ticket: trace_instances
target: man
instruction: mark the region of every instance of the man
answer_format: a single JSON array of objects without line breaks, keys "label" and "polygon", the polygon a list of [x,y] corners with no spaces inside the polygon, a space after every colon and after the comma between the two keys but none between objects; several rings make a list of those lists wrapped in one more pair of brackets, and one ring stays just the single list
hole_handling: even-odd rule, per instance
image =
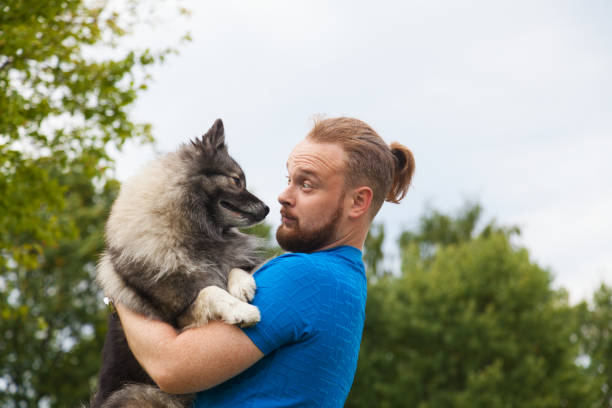
[{"label": "man", "polygon": [[316,122],[310,133],[291,153],[287,162],[288,186],[280,195],[282,222],[277,232],[278,243],[284,249],[291,252],[269,261],[255,273],[257,292],[253,302],[261,311],[261,322],[245,330],[218,321],[177,334],[171,326],[143,318],[118,304],[118,309],[130,348],[140,363],[163,391],[180,394],[199,391],[195,406],[234,407],[343,407],[354,377],[365,315],[366,281],[361,251],[371,222],[385,200],[398,203],[407,192],[414,169],[414,159],[409,149],[395,142],[389,146],[364,122],[350,118],[333,118]]}]

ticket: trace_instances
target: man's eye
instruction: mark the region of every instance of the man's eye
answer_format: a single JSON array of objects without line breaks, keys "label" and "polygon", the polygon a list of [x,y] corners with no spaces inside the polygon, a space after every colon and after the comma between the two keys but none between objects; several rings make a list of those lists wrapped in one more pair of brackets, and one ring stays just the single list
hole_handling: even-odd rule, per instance
[{"label": "man's eye", "polygon": [[305,189],[312,188],[312,185],[310,183],[306,182],[302,183],[302,188],[307,188]]}]

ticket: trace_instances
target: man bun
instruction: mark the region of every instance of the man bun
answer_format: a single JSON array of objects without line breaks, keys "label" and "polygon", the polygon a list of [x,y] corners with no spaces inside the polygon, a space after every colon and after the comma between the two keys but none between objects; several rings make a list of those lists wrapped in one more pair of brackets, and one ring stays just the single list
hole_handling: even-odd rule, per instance
[{"label": "man bun", "polygon": [[307,136],[308,140],[321,143],[332,143],[340,145],[346,154],[346,159],[344,173],[345,185],[350,188],[362,186],[369,186],[373,192],[370,209],[370,214],[373,219],[385,201],[393,203],[399,203],[407,193],[415,167],[415,162],[412,152],[400,143],[394,142],[389,145],[366,123],[358,119],[347,117],[332,118],[315,120],[314,126]]},{"label": "man bun", "polygon": [[413,154],[408,148],[397,142],[392,142],[389,147],[395,159],[395,165],[393,179],[393,183],[385,199],[385,201],[393,203],[399,203],[405,196],[410,186],[415,167],[415,162]]}]

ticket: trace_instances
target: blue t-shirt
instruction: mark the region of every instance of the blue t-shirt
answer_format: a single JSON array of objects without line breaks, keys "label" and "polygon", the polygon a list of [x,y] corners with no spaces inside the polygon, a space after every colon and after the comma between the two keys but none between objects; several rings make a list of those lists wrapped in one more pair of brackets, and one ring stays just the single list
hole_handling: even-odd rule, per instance
[{"label": "blue t-shirt", "polygon": [[245,333],[262,352],[265,356],[255,364],[239,375],[211,389],[198,393],[195,407],[343,407],[354,378],[365,316],[366,280],[361,251],[348,245],[327,250],[311,253],[289,253],[269,261],[254,274],[258,289],[253,302],[261,311],[261,321],[253,327],[244,329]]}]

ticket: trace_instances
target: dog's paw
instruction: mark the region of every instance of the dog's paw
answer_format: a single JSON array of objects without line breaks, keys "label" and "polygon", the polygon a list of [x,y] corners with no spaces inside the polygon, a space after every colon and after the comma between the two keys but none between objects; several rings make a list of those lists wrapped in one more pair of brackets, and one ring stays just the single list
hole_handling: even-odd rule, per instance
[{"label": "dog's paw", "polygon": [[233,305],[232,309],[224,316],[224,320],[228,323],[240,326],[241,327],[249,327],[254,325],[261,320],[259,309],[255,306],[242,302],[238,302],[237,304]]},{"label": "dog's paw", "polygon": [[237,268],[233,268],[230,272],[228,279],[228,292],[236,298],[244,302],[250,302],[254,297],[256,289],[256,284],[252,275],[244,270]]},{"label": "dog's paw", "polygon": [[260,321],[260,313],[257,307],[245,302],[239,300],[226,291],[216,286],[210,286],[201,290],[196,300],[190,308],[191,312],[189,316],[193,320],[184,324],[197,325],[201,325],[210,320],[221,320],[230,324],[246,327],[254,325]]}]

